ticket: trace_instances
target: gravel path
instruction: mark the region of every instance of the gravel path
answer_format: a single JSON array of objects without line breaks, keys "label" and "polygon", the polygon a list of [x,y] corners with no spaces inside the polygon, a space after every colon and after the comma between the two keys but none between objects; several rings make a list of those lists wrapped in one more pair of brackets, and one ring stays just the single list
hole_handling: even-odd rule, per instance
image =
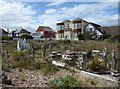
[{"label": "gravel path", "polygon": [[[39,70],[32,71],[28,70],[24,70],[20,71],[17,69],[12,69],[11,72],[7,72],[8,78],[9,79],[13,80],[12,81],[12,83],[14,86],[21,87],[48,87],[47,84],[49,80],[52,80],[56,78],[65,76],[69,74],[70,76],[71,73],[70,72],[65,70],[66,69],[61,69],[56,73],[52,75],[47,76],[43,75],[41,71]],[[6,84],[5,86],[7,86]]]}]

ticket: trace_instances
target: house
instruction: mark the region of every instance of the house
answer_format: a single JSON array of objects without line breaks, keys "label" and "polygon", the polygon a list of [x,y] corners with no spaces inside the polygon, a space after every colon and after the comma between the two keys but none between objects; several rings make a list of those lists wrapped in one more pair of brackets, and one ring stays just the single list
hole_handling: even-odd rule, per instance
[{"label": "house", "polygon": [[47,39],[54,38],[55,37],[55,33],[50,27],[46,26],[39,26],[37,30],[36,31],[36,35],[39,35],[37,37],[41,38],[42,39]]},{"label": "house", "polygon": [[30,35],[32,33],[30,32],[25,29],[21,28],[22,29],[17,30],[19,29],[13,30],[13,31],[9,33],[9,37],[10,36],[14,38],[18,38],[23,35]]},{"label": "house", "polygon": [[40,40],[42,38],[42,34],[38,32],[36,33],[32,33],[32,36],[34,40]]},{"label": "house", "polygon": [[26,35],[30,35],[32,33],[28,31],[27,30],[22,28],[19,32],[19,36]]},{"label": "house", "polygon": [[88,22],[82,19],[78,18],[74,19],[73,21],[67,20],[63,20],[65,21],[56,24],[57,26],[56,31],[57,29],[56,36],[56,40],[68,40],[66,39],[71,40],[78,40],[77,34],[78,36],[79,33],[83,33],[86,26],[87,26]]},{"label": "house", "polygon": [[120,35],[120,26],[105,26],[101,28],[103,29],[102,30],[106,32],[107,35],[112,37],[116,35]]},{"label": "house", "polygon": [[101,39],[105,38],[106,35],[104,31],[102,30],[100,25],[90,22],[89,23],[87,27],[86,26],[85,32],[88,34],[89,38],[94,39]]},{"label": "house", "polygon": [[0,28],[0,37],[4,36],[8,36],[8,32],[6,31],[2,28]]}]

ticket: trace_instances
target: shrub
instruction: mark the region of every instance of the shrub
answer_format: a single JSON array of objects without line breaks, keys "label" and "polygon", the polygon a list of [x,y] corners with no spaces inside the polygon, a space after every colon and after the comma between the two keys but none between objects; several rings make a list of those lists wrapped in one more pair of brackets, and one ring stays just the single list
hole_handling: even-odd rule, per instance
[{"label": "shrub", "polygon": [[106,70],[106,68],[105,64],[103,60],[98,59],[98,57],[93,57],[93,59],[92,57],[88,63],[88,68],[90,71],[99,72]]},{"label": "shrub", "polygon": [[51,74],[57,72],[59,70],[57,66],[53,65],[51,64],[53,63],[49,63],[45,64],[45,65],[42,70],[42,71],[44,74],[45,75]]},{"label": "shrub", "polygon": [[15,63],[15,67],[17,68],[21,68],[28,69],[30,64],[30,62],[27,58],[26,60],[19,60],[19,61]]},{"label": "shrub", "polygon": [[120,42],[120,35],[118,35],[111,37],[110,40],[111,41],[115,42],[116,41]]},{"label": "shrub", "polygon": [[[17,52],[17,51],[12,54],[12,59],[15,61],[23,60],[30,59],[30,56],[28,52],[27,51],[23,51]],[[27,54],[27,55],[26,56],[26,54]]]},{"label": "shrub", "polygon": [[13,38],[14,37],[2,36],[2,40],[12,40]]},{"label": "shrub", "polygon": [[67,88],[70,87],[78,87],[79,85],[77,79],[76,79],[73,77],[69,75],[66,75],[68,76],[57,78],[59,79],[55,79],[53,80],[48,82],[48,86],[53,87]]},{"label": "shrub", "polygon": [[71,43],[71,41],[69,40],[64,40],[64,43],[67,44]]},{"label": "shrub", "polygon": [[6,63],[2,63],[2,70],[9,71],[8,65]]},{"label": "shrub", "polygon": [[76,36],[80,39],[78,40],[85,40],[87,38],[85,33],[83,34],[79,34]]},{"label": "shrub", "polygon": [[22,38],[25,39],[23,38],[28,39],[33,39],[33,37],[29,35],[23,35],[19,38]]},{"label": "shrub", "polygon": [[[28,68],[30,64],[30,60],[31,58],[28,52],[26,51],[22,51],[20,52],[14,52],[12,55],[12,64],[16,69],[16,67],[21,68]],[[26,56],[26,54],[27,54],[27,55]]]},{"label": "shrub", "polygon": [[40,61],[34,61],[36,60],[32,61],[32,68],[35,69],[40,69],[41,68],[41,64]]}]

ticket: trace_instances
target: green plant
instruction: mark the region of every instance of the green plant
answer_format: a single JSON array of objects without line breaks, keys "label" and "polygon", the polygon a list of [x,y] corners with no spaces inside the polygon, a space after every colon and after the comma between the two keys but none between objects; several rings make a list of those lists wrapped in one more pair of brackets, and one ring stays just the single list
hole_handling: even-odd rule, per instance
[{"label": "green plant", "polygon": [[92,81],[90,82],[92,85],[96,85],[98,83],[94,80],[90,80]]},{"label": "green plant", "polygon": [[87,38],[85,33],[81,34],[79,34],[76,36],[80,39],[78,40],[85,40]]},{"label": "green plant", "polygon": [[120,35],[116,35],[112,37],[108,40],[111,42],[120,42]]},{"label": "green plant", "polygon": [[14,37],[2,36],[2,40],[12,40],[13,38]]},{"label": "green plant", "polygon": [[19,38],[31,39],[33,39],[33,37],[29,35],[23,35]]},{"label": "green plant", "polygon": [[53,65],[51,64],[53,63],[46,63],[43,68],[42,71],[44,74],[45,75],[51,74],[57,72],[59,70],[57,66]]},{"label": "green plant", "polygon": [[98,58],[99,57],[93,57],[93,59],[92,57],[88,63],[88,69],[91,71],[99,72],[107,70],[106,69],[106,68],[105,64],[103,60]]},{"label": "green plant", "polygon": [[[28,68],[30,64],[30,60],[31,58],[28,52],[26,51],[23,51],[19,52],[14,52],[12,55],[12,64],[14,67],[14,68],[18,67],[16,68],[23,68],[27,69]],[[27,55],[26,56],[26,54],[27,54]]]},{"label": "green plant", "polygon": [[6,63],[2,63],[2,70],[9,71],[8,65]]},{"label": "green plant", "polygon": [[32,61],[32,65],[33,69],[40,69],[41,68],[41,64],[40,61],[34,61],[36,60]]},{"label": "green plant", "polygon": [[71,42],[71,41],[67,39],[68,40],[64,40],[65,45],[66,44],[70,44]]},{"label": "green plant", "polygon": [[58,78],[59,79],[55,79],[53,80],[48,82],[48,86],[53,87],[59,87],[65,89],[63,88],[74,87],[78,87],[79,85],[77,79],[72,76],[68,75],[67,76]]}]

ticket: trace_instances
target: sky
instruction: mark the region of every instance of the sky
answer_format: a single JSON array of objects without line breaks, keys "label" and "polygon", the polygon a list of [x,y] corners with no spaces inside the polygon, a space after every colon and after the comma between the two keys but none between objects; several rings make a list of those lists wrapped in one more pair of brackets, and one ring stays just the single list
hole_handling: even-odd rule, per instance
[{"label": "sky", "polygon": [[27,1],[17,0],[11,1],[13,0],[0,0],[0,12],[1,10],[0,17],[0,28],[8,29],[12,30],[13,29],[19,29],[22,27],[28,30],[28,31],[35,32],[38,27],[41,26],[48,26],[52,28],[54,30],[56,30],[56,23],[60,22],[64,20],[73,20],[77,18],[80,18],[85,20],[89,22],[92,22],[98,24],[102,26],[117,26],[118,24],[118,4],[117,0],[114,0],[114,2],[111,0],[106,0],[106,2],[104,2],[101,0],[101,2],[96,1],[96,0],[89,1],[84,0],[84,1],[85,2],[76,0],[73,3],[73,0],[69,0],[69,3],[68,0],[60,0],[62,1],[57,0],[45,1],[47,2],[40,0],[42,1],[31,0]]}]

